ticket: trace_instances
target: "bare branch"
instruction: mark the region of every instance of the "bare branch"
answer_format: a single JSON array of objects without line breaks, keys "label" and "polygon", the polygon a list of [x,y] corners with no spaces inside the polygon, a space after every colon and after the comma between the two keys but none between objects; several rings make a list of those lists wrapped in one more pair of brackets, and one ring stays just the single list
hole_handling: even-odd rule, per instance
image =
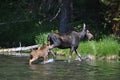
[{"label": "bare branch", "polygon": [[61,10],[61,9],[60,7],[56,14],[50,21],[50,22],[54,20],[59,14]]}]

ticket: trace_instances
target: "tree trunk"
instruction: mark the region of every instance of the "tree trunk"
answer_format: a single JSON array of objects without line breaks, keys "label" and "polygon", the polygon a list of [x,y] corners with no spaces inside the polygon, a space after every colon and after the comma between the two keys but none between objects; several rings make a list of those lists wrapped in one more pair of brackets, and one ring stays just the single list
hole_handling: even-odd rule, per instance
[{"label": "tree trunk", "polygon": [[71,14],[72,4],[72,0],[62,0],[62,7],[60,17],[60,21],[59,32],[61,33],[65,33],[69,30],[68,25],[71,21]]}]

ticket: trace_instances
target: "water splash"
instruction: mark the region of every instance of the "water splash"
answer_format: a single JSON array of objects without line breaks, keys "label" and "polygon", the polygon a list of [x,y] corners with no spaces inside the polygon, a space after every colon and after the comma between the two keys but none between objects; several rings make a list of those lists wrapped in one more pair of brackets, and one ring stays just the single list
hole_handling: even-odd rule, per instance
[{"label": "water splash", "polygon": [[[46,61],[45,62],[46,63],[50,63],[54,62],[54,59],[52,58]],[[42,63],[40,64],[44,64],[44,62],[40,62]]]}]

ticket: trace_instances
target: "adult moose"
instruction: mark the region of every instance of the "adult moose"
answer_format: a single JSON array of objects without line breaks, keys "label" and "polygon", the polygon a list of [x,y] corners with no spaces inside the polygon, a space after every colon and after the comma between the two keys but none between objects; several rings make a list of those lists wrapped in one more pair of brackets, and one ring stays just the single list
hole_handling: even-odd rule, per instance
[{"label": "adult moose", "polygon": [[94,37],[93,36],[86,28],[86,26],[87,25],[83,24],[83,28],[81,32],[78,32],[74,31],[67,33],[63,34],[57,33],[50,33],[48,36],[48,42],[50,42],[51,48],[56,48],[65,49],[70,48],[69,56],[69,60],[68,61],[69,63],[72,56],[73,51],[75,51],[75,52],[78,56],[79,57],[79,61],[81,61],[81,56],[79,52],[78,53],[78,48],[80,40],[81,40],[86,36],[89,40]]}]

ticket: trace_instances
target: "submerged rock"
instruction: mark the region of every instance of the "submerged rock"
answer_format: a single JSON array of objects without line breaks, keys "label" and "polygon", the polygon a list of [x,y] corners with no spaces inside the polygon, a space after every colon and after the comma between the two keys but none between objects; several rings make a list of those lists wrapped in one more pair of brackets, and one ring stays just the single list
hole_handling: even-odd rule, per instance
[{"label": "submerged rock", "polygon": [[[94,60],[96,59],[94,55],[89,55],[91,54],[88,55],[84,57],[82,57],[82,61],[83,60],[89,61]],[[80,62],[81,59],[78,57],[76,57],[75,60],[79,60]]]},{"label": "submerged rock", "polygon": [[86,56],[86,61],[88,61],[95,60],[95,56],[94,55],[90,55],[90,54]]},{"label": "submerged rock", "polygon": [[107,56],[106,59],[109,60],[114,60],[118,59],[118,56],[114,55],[110,55],[112,56]]}]

